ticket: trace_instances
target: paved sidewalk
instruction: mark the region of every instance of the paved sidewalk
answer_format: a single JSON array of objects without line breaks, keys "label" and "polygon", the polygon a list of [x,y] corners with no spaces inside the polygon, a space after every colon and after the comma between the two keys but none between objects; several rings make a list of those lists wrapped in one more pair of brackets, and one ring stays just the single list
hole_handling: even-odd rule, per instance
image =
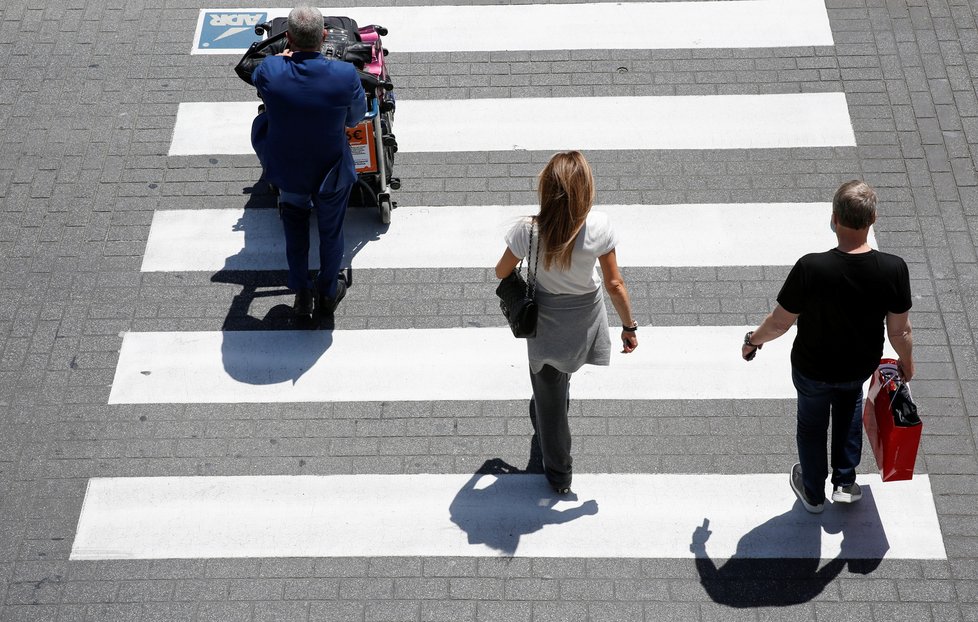
[{"label": "paved sidewalk", "polygon": [[[978,411],[978,260],[974,237],[978,232],[978,32],[974,5],[965,1],[827,0],[835,46],[763,49],[410,53],[389,55],[399,100],[845,92],[857,147],[655,151],[590,151],[602,204],[826,202],[840,182],[862,176],[881,194],[878,245],[910,263],[918,375],[912,385],[926,422],[917,471],[929,475],[948,560],[718,559],[716,574],[695,559],[395,557],[68,561],[88,481],[97,476],[472,474],[493,457],[520,468],[527,464],[530,433],[525,401],[374,401],[325,403],[108,405],[123,335],[126,331],[222,331],[286,328],[284,272],[140,272],[153,213],[164,209],[271,208],[270,198],[252,191],[260,171],[253,155],[167,157],[179,102],[252,100],[255,93],[232,74],[233,56],[190,56],[200,6],[171,1],[122,3],[105,0],[53,3],[6,0],[0,8],[0,343],[0,621],[39,620],[767,620],[978,620],[978,455],[974,417]],[[794,400],[690,400],[577,400],[571,405],[576,469],[583,473],[786,474],[794,460]],[[336,329],[357,330],[502,326],[494,296],[493,255],[483,268],[397,268],[362,270],[336,318]],[[642,326],[736,326],[756,324],[770,307],[789,266],[628,268],[624,272]],[[400,153],[395,166],[404,186],[395,196],[402,206],[533,204],[535,175],[552,154],[542,151]],[[658,344],[645,340],[636,355],[655,356]],[[867,448],[860,472],[874,472]]]}]

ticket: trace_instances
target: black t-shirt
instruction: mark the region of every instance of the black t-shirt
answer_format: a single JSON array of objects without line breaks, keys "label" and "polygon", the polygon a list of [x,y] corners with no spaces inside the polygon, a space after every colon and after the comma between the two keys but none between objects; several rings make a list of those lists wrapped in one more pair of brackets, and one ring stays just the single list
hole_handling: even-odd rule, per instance
[{"label": "black t-shirt", "polygon": [[905,262],[897,256],[873,250],[867,253],[850,254],[834,249],[826,252],[804,255],[792,268],[777,298],[778,303],[790,313],[799,314],[797,332],[791,355],[791,363],[804,376],[824,382],[846,382],[868,378],[879,364],[884,340],[884,319],[888,312],[899,314],[908,311],[912,305],[908,268]]}]

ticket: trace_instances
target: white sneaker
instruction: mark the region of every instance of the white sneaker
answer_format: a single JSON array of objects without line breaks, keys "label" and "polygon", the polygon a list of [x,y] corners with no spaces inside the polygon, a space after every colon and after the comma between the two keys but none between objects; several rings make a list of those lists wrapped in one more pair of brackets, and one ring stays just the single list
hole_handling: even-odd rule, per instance
[{"label": "white sneaker", "polygon": [[832,495],[832,501],[842,503],[852,503],[857,501],[862,498],[861,490],[858,484],[854,482],[854,483],[848,486],[835,486]]}]

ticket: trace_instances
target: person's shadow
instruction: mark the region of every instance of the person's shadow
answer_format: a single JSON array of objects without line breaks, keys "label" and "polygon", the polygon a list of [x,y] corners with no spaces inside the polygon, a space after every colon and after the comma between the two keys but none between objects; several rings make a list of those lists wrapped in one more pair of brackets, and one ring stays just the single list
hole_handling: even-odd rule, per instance
[{"label": "person's shadow", "polygon": [[[225,259],[225,266],[211,277],[211,282],[236,284],[242,289],[234,295],[222,325],[222,358],[225,370],[236,380],[251,384],[272,384],[288,380],[295,381],[318,361],[332,343],[330,335],[311,335],[300,343],[298,349],[259,353],[256,357],[250,337],[236,333],[247,331],[305,330],[314,331],[332,331],[335,325],[333,316],[316,317],[311,320],[297,320],[292,313],[292,292],[286,287],[287,273],[285,269],[267,269],[270,264],[284,267],[284,236],[278,215],[276,196],[261,177],[253,187],[243,189],[248,198],[241,216],[232,229],[244,233],[244,243],[240,251]],[[344,226],[346,249],[343,266],[350,266],[356,254],[369,242],[378,240],[389,226],[381,224],[376,211],[365,208],[349,207]],[[314,234],[310,255],[312,268],[318,264],[318,239]],[[311,220],[311,230],[315,232],[315,216]],[[274,305],[261,304],[269,299],[274,300]]]},{"label": "person's shadow", "polygon": [[[696,558],[695,562],[702,586],[714,602],[736,608],[788,606],[808,602],[818,596],[847,566],[850,573],[869,574],[878,567],[889,547],[888,541],[880,526],[879,514],[869,486],[862,486],[863,498],[851,507],[836,507],[841,504],[827,504],[823,515],[809,515],[798,500],[788,511],[765,522],[744,535],[737,544],[736,553],[719,568],[706,552],[705,546],[711,534],[708,518],[694,530],[690,547]],[[823,530],[828,533],[843,533],[840,555],[821,566],[821,539]]]},{"label": "person's shadow", "polygon": [[547,484],[545,478],[526,473],[500,459],[489,459],[472,476],[454,498],[449,508],[451,520],[467,534],[469,544],[483,544],[505,556],[513,556],[518,549],[521,537],[538,531],[549,525],[563,524],[584,516],[598,514],[598,503],[590,499],[579,506],[563,510],[555,509],[559,501],[577,501],[577,495],[556,496]]}]

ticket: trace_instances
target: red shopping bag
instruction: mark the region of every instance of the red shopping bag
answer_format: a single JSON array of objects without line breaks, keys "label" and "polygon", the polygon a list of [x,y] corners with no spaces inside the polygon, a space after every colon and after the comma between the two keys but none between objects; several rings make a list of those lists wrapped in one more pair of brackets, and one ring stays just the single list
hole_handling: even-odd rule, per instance
[{"label": "red shopping bag", "polygon": [[909,388],[900,376],[896,360],[883,358],[879,367],[873,374],[864,408],[863,422],[883,481],[910,480],[912,476],[922,430],[922,425],[909,394]]}]

